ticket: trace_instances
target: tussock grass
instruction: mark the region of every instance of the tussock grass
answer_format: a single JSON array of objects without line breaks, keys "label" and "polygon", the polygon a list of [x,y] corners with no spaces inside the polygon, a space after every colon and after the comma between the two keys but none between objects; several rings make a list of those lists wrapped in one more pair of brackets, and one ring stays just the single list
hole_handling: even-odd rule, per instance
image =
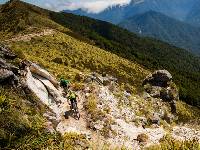
[{"label": "tussock grass", "polygon": [[37,62],[41,64],[56,76],[58,77],[62,75],[74,79],[75,75],[80,71],[84,72],[88,72],[95,71],[100,73],[105,72],[114,76],[118,78],[122,82],[128,83],[135,87],[139,86],[142,80],[149,72],[136,63],[131,62],[125,59],[121,58],[114,54],[105,51],[101,49],[80,41],[63,33],[57,32],[56,34],[48,36],[42,37],[33,38],[30,42],[15,42],[12,46],[12,50],[16,51],[22,55],[21,52],[25,55],[27,59]]},{"label": "tussock grass", "polygon": [[47,134],[44,129],[44,125],[43,124],[45,120],[42,116],[42,112],[46,111],[45,110],[45,107],[41,104],[39,102],[35,96],[34,98],[34,95],[25,94],[23,90],[20,89],[18,90],[13,89],[9,87],[0,87],[0,147],[3,148],[10,148],[15,149],[19,148],[22,149],[28,147],[36,147],[40,148],[45,145],[47,138],[43,139],[43,141],[41,141],[41,147],[33,142],[38,142],[43,138],[47,136]]},{"label": "tussock grass", "polygon": [[147,148],[145,149],[148,150],[198,150],[200,149],[200,145],[198,141],[194,139],[195,140],[185,141],[179,141],[173,138],[169,135],[167,135],[160,140],[160,145],[154,145]]}]

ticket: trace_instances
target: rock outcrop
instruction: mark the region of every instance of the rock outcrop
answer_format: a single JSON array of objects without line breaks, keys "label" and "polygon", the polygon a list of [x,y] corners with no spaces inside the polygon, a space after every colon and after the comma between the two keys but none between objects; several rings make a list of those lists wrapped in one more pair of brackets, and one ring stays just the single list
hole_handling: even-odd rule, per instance
[{"label": "rock outcrop", "polygon": [[3,48],[5,47],[0,46],[0,55],[6,59],[14,59],[18,56],[16,55],[9,50],[8,48]]},{"label": "rock outcrop", "polygon": [[8,50],[5,48],[1,46],[0,47],[0,83],[8,84],[13,85],[17,84],[18,82],[18,78],[17,76],[19,72],[19,69],[16,67],[7,62],[6,59],[11,59],[11,60],[17,57],[15,56],[17,55],[13,54],[10,50]]},{"label": "rock outcrop", "polygon": [[170,103],[172,113],[176,113],[176,106],[175,101],[179,99],[179,95],[178,90],[175,84],[172,80],[172,75],[166,70],[158,70],[149,75],[144,79],[143,84],[145,90],[151,97],[155,98],[159,98],[165,101],[169,102],[169,105]]},{"label": "rock outcrop", "polygon": [[167,87],[169,83],[172,79],[172,75],[166,70],[158,70],[156,71],[151,74],[147,76],[143,82],[143,85],[146,85],[148,83],[152,85],[153,86],[163,87]]},{"label": "rock outcrop", "polygon": [[30,63],[30,65],[31,66],[27,67],[26,81],[26,85],[27,84],[29,89],[34,93],[35,93],[38,98],[46,105],[56,114],[57,120],[59,120],[61,116],[61,114],[63,114],[65,113],[61,111],[63,111],[59,104],[60,104],[65,101],[65,99],[62,95],[62,91],[59,90],[59,84],[55,78],[49,73],[45,70],[41,68],[41,67],[34,63]]},{"label": "rock outcrop", "polygon": [[33,73],[38,75],[47,79],[56,87],[60,86],[59,85],[59,84],[55,78],[45,70],[38,66],[37,64],[33,63],[32,63],[29,68],[31,69],[29,70]]}]

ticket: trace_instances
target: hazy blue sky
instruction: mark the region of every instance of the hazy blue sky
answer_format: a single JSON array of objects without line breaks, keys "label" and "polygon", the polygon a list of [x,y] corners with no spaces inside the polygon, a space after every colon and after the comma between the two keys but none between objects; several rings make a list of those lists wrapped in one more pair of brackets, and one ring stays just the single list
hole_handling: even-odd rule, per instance
[{"label": "hazy blue sky", "polygon": [[[78,9],[80,8],[89,12],[97,13],[105,9],[110,6],[119,5],[124,5],[130,3],[131,0],[25,0],[23,1],[28,2],[37,5],[41,7],[50,9],[56,11],[58,11],[66,9],[75,10],[73,9]],[[4,3],[9,0],[0,0],[0,3]]]}]

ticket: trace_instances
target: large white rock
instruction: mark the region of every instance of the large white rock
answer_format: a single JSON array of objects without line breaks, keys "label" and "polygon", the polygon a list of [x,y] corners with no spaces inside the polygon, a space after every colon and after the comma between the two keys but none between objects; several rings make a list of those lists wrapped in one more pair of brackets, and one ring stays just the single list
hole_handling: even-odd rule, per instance
[{"label": "large white rock", "polygon": [[40,81],[34,78],[31,73],[28,67],[27,70],[28,72],[27,73],[26,80],[28,87],[32,92],[36,94],[36,95],[44,104],[49,105],[49,101],[52,100],[49,96],[48,92],[43,83]]},{"label": "large white rock", "polygon": [[28,87],[32,92],[36,94],[37,97],[46,105],[53,111],[56,116],[56,119],[59,120],[60,120],[62,115],[63,115],[65,110],[62,107],[62,103],[65,103],[66,100],[63,96],[62,98],[62,93],[47,79],[45,78],[32,73],[28,67],[27,69],[27,73],[26,80]]},{"label": "large white rock", "polygon": [[59,84],[57,80],[49,73],[45,70],[38,66],[37,64],[33,63],[30,65],[30,71],[33,73],[45,78],[49,80],[49,82],[50,80],[52,84],[56,87],[58,87]]}]

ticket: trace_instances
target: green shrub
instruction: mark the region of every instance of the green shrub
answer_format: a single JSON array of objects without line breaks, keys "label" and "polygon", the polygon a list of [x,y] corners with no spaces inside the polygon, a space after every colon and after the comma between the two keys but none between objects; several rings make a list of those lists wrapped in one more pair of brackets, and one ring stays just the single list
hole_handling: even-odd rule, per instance
[{"label": "green shrub", "polygon": [[147,142],[149,138],[148,135],[147,135],[143,133],[141,135],[140,133],[137,137],[137,141],[142,142]]},{"label": "green shrub", "polygon": [[87,149],[89,147],[89,143],[85,136],[81,134],[74,133],[70,132],[72,133],[66,133],[63,138],[64,140],[64,146],[63,148],[67,150],[71,150],[82,149]]},{"label": "green shrub", "polygon": [[148,150],[196,150],[200,149],[200,146],[199,141],[194,139],[189,141],[179,141],[173,138],[169,135],[164,136],[160,141],[160,144],[158,145],[154,145],[147,148],[145,149]]}]

